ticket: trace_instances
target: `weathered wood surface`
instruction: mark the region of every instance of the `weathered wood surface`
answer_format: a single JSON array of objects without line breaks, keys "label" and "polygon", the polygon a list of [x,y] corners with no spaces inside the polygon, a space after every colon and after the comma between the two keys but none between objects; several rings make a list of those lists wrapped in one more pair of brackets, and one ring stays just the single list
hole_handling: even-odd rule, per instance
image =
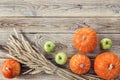
[{"label": "weathered wood surface", "polygon": [[66,0],[68,1],[62,0],[1,0],[0,3],[0,16],[34,16],[45,17],[45,16],[49,17],[53,16],[52,17],[60,16],[58,17],[80,17],[97,16],[103,17],[110,16],[120,16],[120,3],[119,5],[120,1],[118,0],[105,0],[107,1],[103,0]]},{"label": "weathered wood surface", "polygon": [[[72,42],[72,38],[75,31],[79,28],[88,26],[92,28],[97,32],[99,39],[99,43],[100,45],[100,40],[105,37],[111,38],[113,42],[113,47],[109,50],[101,50],[99,44],[97,47],[94,51],[88,54],[87,55],[93,60],[96,56],[102,52],[107,51],[111,51],[115,53],[116,55],[120,56],[120,5],[120,0],[69,0],[1,0],[0,3],[0,54],[0,58],[1,56],[5,58],[7,53],[2,50],[1,45],[5,45],[8,40],[9,35],[14,33],[13,32],[13,28],[15,28],[18,30],[22,30],[27,38],[33,43],[35,43],[38,47],[43,46],[43,43],[47,40],[54,40],[57,46],[56,50],[53,54],[53,56],[48,55],[46,57],[53,61],[54,59],[53,57],[58,51],[62,51],[66,52],[69,58],[74,54],[78,52],[73,46]],[[20,76],[12,80],[60,80],[64,80],[63,79],[56,75],[37,74],[35,75],[30,75]],[[2,75],[0,72],[0,80],[6,80]],[[0,65],[2,64],[1,63],[6,59],[0,59]],[[68,68],[69,68],[68,63],[63,67]],[[89,73],[93,73],[93,72],[92,68]],[[120,77],[115,80],[120,80]]]},{"label": "weathered wood surface", "polygon": [[94,29],[98,33],[107,33],[105,34],[109,33],[113,34],[118,33],[116,34],[120,33],[120,19],[119,17],[117,18],[0,18],[0,32],[12,32],[13,28],[15,28],[19,30],[23,30],[25,32],[30,33],[34,33],[39,32],[46,33],[50,32],[48,33],[73,33],[79,28],[88,26]]},{"label": "weathered wood surface", "polygon": [[[72,40],[73,42],[73,34],[46,34],[40,33],[28,34],[26,33],[25,35],[27,38],[28,39],[34,44],[35,43],[39,48],[40,46],[43,47],[44,42],[48,40],[51,40],[55,42],[57,47],[56,46],[56,50],[55,55],[56,53],[56,52],[61,51],[65,51],[68,55],[68,57],[70,57],[74,54],[78,52],[74,47],[73,44]],[[105,51],[111,51],[115,53],[120,56],[119,51],[120,53],[120,45],[119,47],[120,43],[119,41],[120,39],[120,34],[98,34],[99,40],[97,48],[92,52],[90,53],[92,54],[87,54],[88,56],[92,58]],[[109,50],[103,50],[101,49],[99,43],[100,45],[100,41],[103,37],[104,38],[106,37],[111,38],[113,42],[113,45],[111,49]],[[2,36],[1,40],[0,38],[0,43],[1,45],[5,45],[8,40],[10,34],[14,34],[12,33],[0,33],[0,36]]]}]

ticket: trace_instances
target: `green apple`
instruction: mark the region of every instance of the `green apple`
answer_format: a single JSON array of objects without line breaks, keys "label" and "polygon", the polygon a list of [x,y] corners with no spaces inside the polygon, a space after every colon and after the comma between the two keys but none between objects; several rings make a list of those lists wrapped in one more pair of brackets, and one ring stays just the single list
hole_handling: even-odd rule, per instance
[{"label": "green apple", "polygon": [[48,42],[45,42],[44,46],[44,50],[48,53],[53,52],[55,49],[55,43],[51,41],[46,41]]},{"label": "green apple", "polygon": [[55,56],[55,62],[60,65],[64,65],[67,61],[67,57],[66,53],[62,52],[58,52]]},{"label": "green apple", "polygon": [[105,50],[110,49],[112,46],[112,40],[109,38],[103,38],[101,41],[101,48]]}]

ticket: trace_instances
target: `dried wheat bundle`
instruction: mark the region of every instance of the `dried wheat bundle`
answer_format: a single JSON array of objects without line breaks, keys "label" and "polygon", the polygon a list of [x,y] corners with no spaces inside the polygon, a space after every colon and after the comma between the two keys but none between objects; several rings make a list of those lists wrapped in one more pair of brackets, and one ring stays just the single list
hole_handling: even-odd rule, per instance
[{"label": "dried wheat bundle", "polygon": [[33,45],[29,43],[21,33],[19,36],[15,30],[15,35],[10,35],[9,41],[7,42],[7,46],[4,48],[9,51],[9,56],[14,59],[18,61],[22,64],[23,64],[28,67],[30,67],[28,68],[30,69],[25,72],[21,74],[35,74],[45,72],[43,73],[52,74],[56,74],[60,76],[66,80],[88,80],[90,79],[95,80],[99,80],[101,79],[96,76],[92,75],[77,75],[73,73],[72,73],[68,70],[55,66],[54,64],[44,57],[44,55],[39,52],[36,46]]}]

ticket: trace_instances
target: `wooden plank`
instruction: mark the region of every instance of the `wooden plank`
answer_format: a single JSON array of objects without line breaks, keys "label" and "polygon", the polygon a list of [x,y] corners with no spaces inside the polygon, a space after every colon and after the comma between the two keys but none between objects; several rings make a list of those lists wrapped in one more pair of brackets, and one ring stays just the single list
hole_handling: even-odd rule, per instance
[{"label": "wooden plank", "polygon": [[54,33],[73,33],[78,29],[82,27],[89,26],[94,29],[98,33],[120,33],[120,18],[0,18],[0,32],[12,32],[14,27],[15,28],[18,30],[21,30],[28,33],[33,33],[40,32],[47,33],[45,32]]},{"label": "wooden plank", "polygon": [[[43,47],[44,42],[48,40],[50,40],[55,41],[57,48],[56,46],[56,50],[53,54],[53,57],[57,52],[62,51],[66,52],[68,55],[68,57],[70,57],[74,54],[78,52],[73,46],[72,41],[73,34],[56,34],[58,35],[54,34],[45,34],[41,33],[41,34],[39,33],[35,33],[37,34],[25,34],[29,40],[33,43],[35,43],[40,49],[41,45]],[[115,53],[119,56],[120,56],[119,51],[120,53],[120,46],[119,39],[120,41],[119,37],[120,39],[120,34],[98,34],[99,40],[99,42],[97,48],[92,52],[88,54],[87,55],[92,58],[93,58],[99,54],[106,51],[111,51]],[[112,39],[113,43],[113,45],[111,49],[109,50],[101,50],[99,43],[100,45],[100,40],[105,37],[107,37]],[[8,38],[10,34],[8,33],[0,33],[1,38],[0,39],[0,43],[1,45],[5,45],[5,44],[8,40]]]},{"label": "wooden plank", "polygon": [[[62,78],[54,74],[55,75],[42,74],[37,74],[33,75],[22,75],[17,77],[11,80],[56,80],[56,79],[59,80],[64,80]],[[4,78],[1,72],[0,73],[0,80],[9,80],[11,79],[8,79]]]},{"label": "wooden plank", "polygon": [[0,16],[32,16],[49,17],[66,17],[64,16],[73,17],[73,16],[80,17],[84,17],[97,16],[101,17],[106,16],[114,16],[112,17],[120,16],[120,3],[119,5],[120,1],[119,0],[113,1],[115,0],[107,0],[109,1],[101,0],[71,0],[67,1],[63,0],[51,0],[53,1],[49,0],[1,0],[0,3]]}]

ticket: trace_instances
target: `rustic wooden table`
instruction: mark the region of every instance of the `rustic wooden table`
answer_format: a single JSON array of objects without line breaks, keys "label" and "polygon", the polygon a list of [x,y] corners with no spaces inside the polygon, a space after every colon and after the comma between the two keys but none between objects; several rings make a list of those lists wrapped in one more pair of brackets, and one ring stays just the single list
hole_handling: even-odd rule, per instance
[{"label": "rustic wooden table", "polygon": [[[102,38],[107,37],[111,38],[113,42],[113,46],[112,47],[109,51],[111,51],[115,53],[119,56],[120,56],[120,0],[0,0],[0,45],[5,45],[8,38],[10,34],[13,34],[13,28],[15,28],[18,30],[22,30],[24,33],[28,38],[30,40],[33,42],[38,42],[39,45],[39,43],[40,35],[47,36],[49,36],[49,38],[59,42],[60,43],[65,45],[60,45],[61,49],[61,50],[65,51],[68,55],[69,58],[74,54],[77,52],[73,47],[72,41],[72,37],[74,33],[77,29],[82,27],[89,26],[94,29],[97,33],[99,37],[99,43]],[[12,80],[64,80],[58,76],[54,75],[38,74],[34,75],[27,75],[18,77]],[[104,51],[102,50],[101,50],[99,46],[98,46],[95,51],[94,51],[90,54],[87,55],[92,59],[97,55],[102,52]],[[4,56],[8,53],[4,53],[3,50],[0,50],[0,56]],[[0,72],[0,80],[6,80],[2,75]],[[0,59],[0,64],[2,63],[4,59]],[[93,71],[92,70],[88,73],[92,73]],[[115,79],[120,80],[120,78]],[[37,40],[36,38],[37,35]]]}]

